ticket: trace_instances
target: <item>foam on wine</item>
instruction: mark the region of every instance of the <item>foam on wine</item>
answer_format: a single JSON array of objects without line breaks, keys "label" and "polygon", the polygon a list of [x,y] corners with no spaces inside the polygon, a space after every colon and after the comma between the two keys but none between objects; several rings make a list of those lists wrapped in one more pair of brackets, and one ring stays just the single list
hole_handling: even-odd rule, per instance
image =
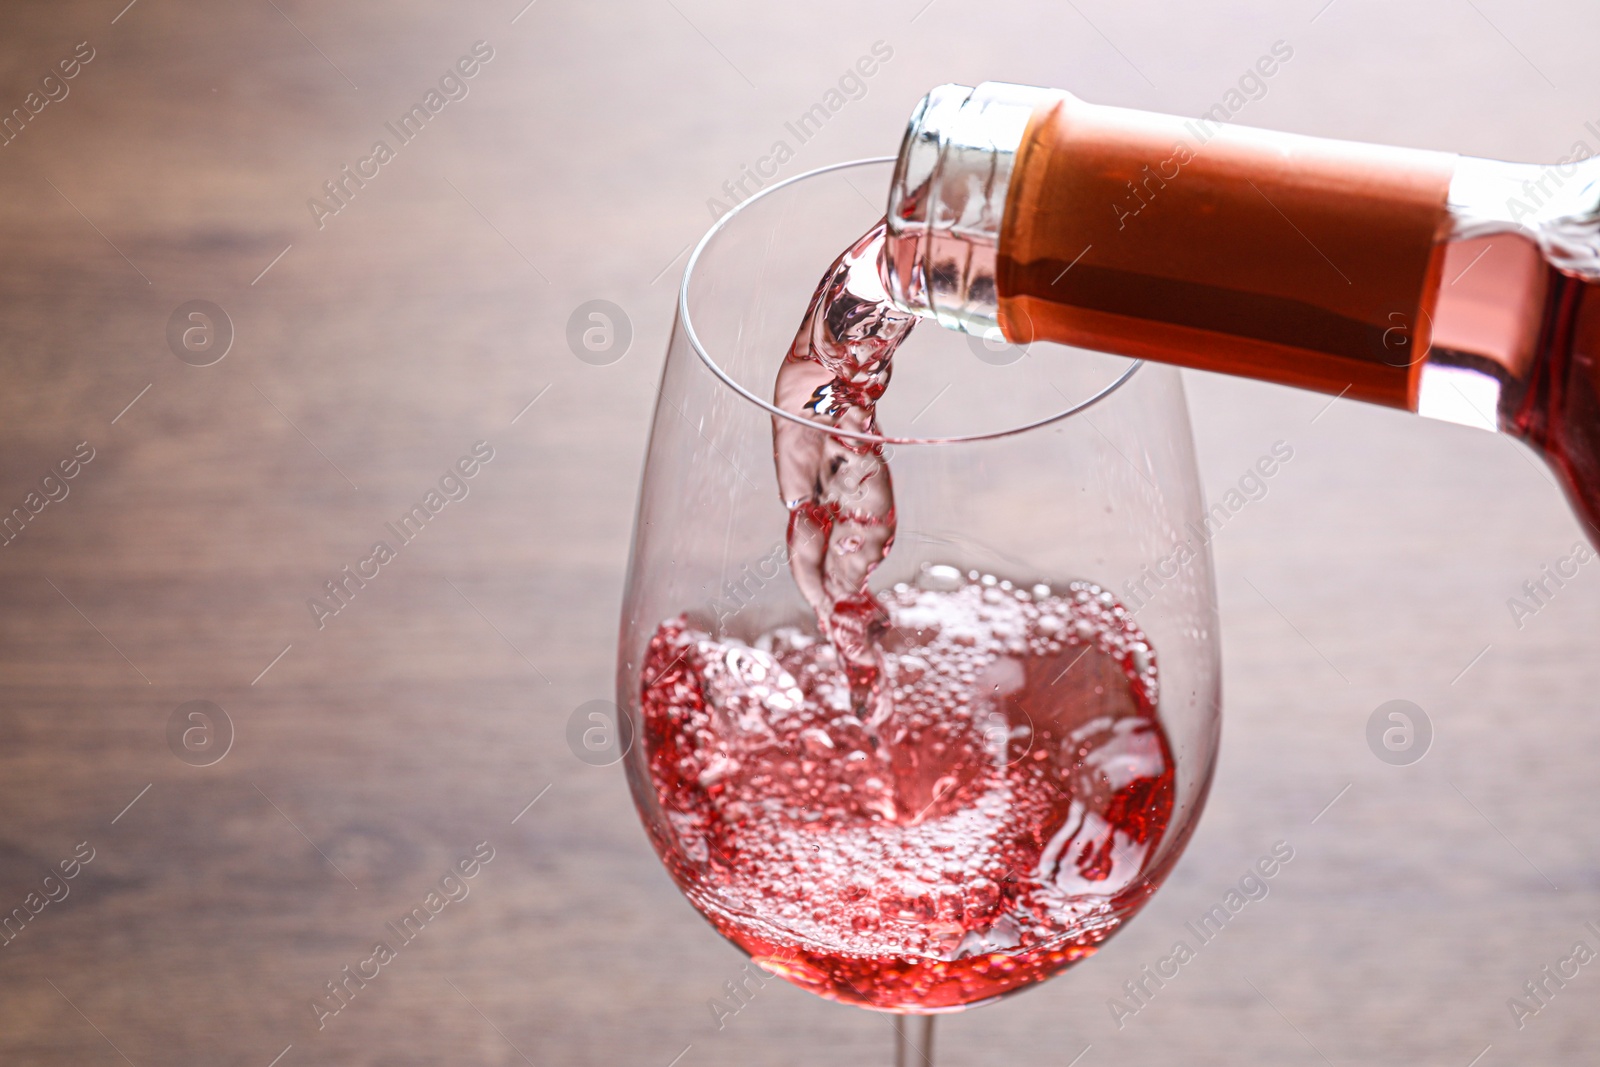
[{"label": "foam on wine", "polygon": [[863,721],[852,713],[848,680],[836,647],[789,626],[747,642],[709,636],[678,617],[659,627],[644,663],[643,722],[649,769],[673,839],[656,842],[686,896],[726,935],[767,967],[824,996],[885,1010],[949,1008],[984,1000],[1046,977],[1091,952],[1154,890],[1150,861],[1172,816],[1174,759],[1156,715],[1157,663],[1148,642],[1123,605],[1091,582],[1075,582],[1059,592],[934,565],[875,599],[885,618],[880,651],[884,690],[896,710],[884,740],[905,754],[892,781]]}]

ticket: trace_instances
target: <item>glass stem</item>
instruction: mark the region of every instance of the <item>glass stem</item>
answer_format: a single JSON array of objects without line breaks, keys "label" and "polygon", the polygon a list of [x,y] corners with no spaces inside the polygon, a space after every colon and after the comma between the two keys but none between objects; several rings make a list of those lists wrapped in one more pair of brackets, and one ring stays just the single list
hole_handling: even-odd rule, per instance
[{"label": "glass stem", "polygon": [[893,1017],[895,1037],[895,1067],[933,1067],[934,1015],[897,1015]]}]

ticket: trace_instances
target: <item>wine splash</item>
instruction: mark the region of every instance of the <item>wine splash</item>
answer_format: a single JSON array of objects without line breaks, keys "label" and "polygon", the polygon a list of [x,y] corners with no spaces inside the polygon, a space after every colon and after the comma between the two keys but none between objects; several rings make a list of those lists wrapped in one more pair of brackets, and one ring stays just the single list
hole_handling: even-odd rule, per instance
[{"label": "wine splash", "polygon": [[1174,758],[1157,716],[1157,666],[1148,642],[1124,607],[1100,587],[1078,581],[1060,592],[935,565],[875,600],[885,620],[879,657],[903,773],[898,783],[886,777],[865,724],[851,713],[849,682],[838,648],[791,627],[764,633],[751,644],[694,630],[682,617],[664,622],[650,643],[643,669],[643,740],[673,840],[656,843],[690,902],[762,965],[823,996],[883,1010],[926,1010],[971,1004],[1041,980],[1094,951],[1154,891],[1160,875],[1148,867],[1173,815]]},{"label": "wine splash", "polygon": [[887,1010],[920,1011],[961,1007],[1037,982],[1094,951],[1154,890],[1165,870],[1151,865],[1174,811],[1174,758],[1158,714],[1155,652],[1125,606],[1092,582],[1026,585],[944,565],[924,565],[917,580],[874,595],[868,580],[894,544],[897,517],[884,446],[826,431],[879,435],[875,409],[889,382],[893,355],[916,321],[890,303],[879,278],[882,222],[840,255],[821,281],[777,376],[774,405],[806,421],[773,418],[774,460],[788,524],[790,571],[814,614],[820,639],[792,626],[765,632],[750,642],[703,632],[682,616],[661,623],[645,654],[641,707],[649,772],[666,818],[654,842],[690,901],[763,966],[827,997]]}]

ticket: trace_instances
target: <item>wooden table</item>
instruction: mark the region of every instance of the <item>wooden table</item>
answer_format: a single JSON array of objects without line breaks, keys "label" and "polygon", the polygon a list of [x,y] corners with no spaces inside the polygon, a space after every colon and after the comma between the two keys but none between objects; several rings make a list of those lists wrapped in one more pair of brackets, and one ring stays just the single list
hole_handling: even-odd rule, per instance
[{"label": "wooden table", "polygon": [[[0,157],[1,508],[32,507],[39,481],[85,441],[94,454],[0,553],[0,908],[38,908],[0,951],[0,1063],[23,1065],[785,1064],[888,1061],[888,1023],[771,983],[719,1030],[707,1005],[743,965],[675,893],[638,828],[620,771],[575,760],[564,739],[572,709],[609,693],[621,576],[642,449],[684,251],[733,183],[878,40],[893,52],[782,171],[892,150],[912,102],[933,83],[994,77],[1066,87],[1097,100],[1197,114],[1219,101],[1278,39],[1294,53],[1235,121],[1521,158],[1554,159],[1595,136],[1594,12],[1578,2],[1277,5],[954,4],[537,3],[348,4],[72,1],[7,12],[0,107],[25,109]],[[1167,889],[1097,960],[1037,991],[941,1026],[944,1064],[1591,1063],[1600,963],[1584,967],[1518,1028],[1506,1001],[1580,939],[1600,950],[1596,751],[1600,582],[1592,565],[1519,628],[1505,603],[1579,538],[1555,490],[1530,458],[1507,441],[1269,387],[1189,377],[1207,490],[1221,494],[1279,439],[1296,457],[1216,539],[1227,668],[1225,750],[1207,819]],[[1270,890],[1119,1030],[1107,1003],[1278,840],[1296,852]],[[322,624],[307,606],[481,440],[494,454],[453,501]],[[312,1005],[474,850],[494,856],[334,1015]],[[1436,736],[1420,764],[1388,767],[1367,749],[1367,717],[1395,697],[1424,707]],[[634,339],[618,363],[593,367],[567,348],[568,316],[592,298],[625,308]],[[183,762],[168,743],[175,709],[201,699],[227,713],[232,747],[209,767]],[[169,319],[196,299],[224,310],[234,339],[219,363],[168,345]],[[441,103],[407,140],[389,131],[434,89]],[[71,80],[39,81],[78,55]]]}]

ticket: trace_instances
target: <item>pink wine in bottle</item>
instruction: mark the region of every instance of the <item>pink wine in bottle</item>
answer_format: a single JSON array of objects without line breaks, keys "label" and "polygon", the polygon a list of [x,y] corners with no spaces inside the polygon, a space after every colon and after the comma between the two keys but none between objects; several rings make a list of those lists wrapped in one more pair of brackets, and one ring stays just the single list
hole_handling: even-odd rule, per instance
[{"label": "pink wine in bottle", "polygon": [[1560,163],[1540,166],[1304,136],[1088,103],[1065,92],[998,83],[938,86],[916,107],[903,142],[889,196],[883,279],[896,306],[956,328],[1022,342],[1041,339],[1312,389],[1517,436],[1542,453],[1561,478],[1576,515],[1600,545],[1600,181],[1600,158],[1585,144]]}]

